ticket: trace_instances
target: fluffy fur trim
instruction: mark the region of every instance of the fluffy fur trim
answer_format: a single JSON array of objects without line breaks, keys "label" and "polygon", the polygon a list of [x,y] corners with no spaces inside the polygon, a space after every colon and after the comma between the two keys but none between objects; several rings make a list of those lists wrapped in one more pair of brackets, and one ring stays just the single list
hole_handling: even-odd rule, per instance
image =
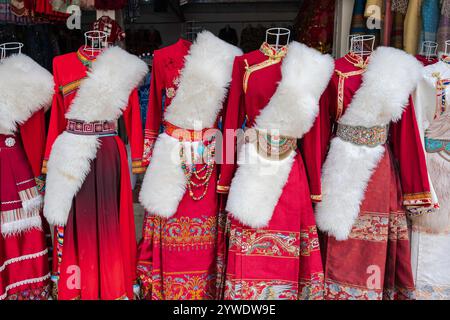
[{"label": "fluffy fur trim", "polygon": [[148,67],[142,60],[118,47],[110,47],[98,56],[86,78],[81,85],[66,117],[68,119],[74,119],[88,122],[99,121],[112,121],[117,120],[128,105],[129,97],[133,89],[135,89],[148,71]]},{"label": "fluffy fur trim", "polygon": [[[159,136],[154,148],[152,159],[145,175],[140,193],[140,202],[147,210],[153,214],[168,218],[174,215],[183,196],[185,194],[187,181],[185,176],[181,167],[181,161],[179,156],[180,146],[180,142],[176,139],[164,133]],[[187,151],[191,148],[185,148]]]},{"label": "fluffy fur trim", "polygon": [[291,137],[300,138],[311,128],[317,116],[319,110],[318,103],[321,95],[325,89],[332,75],[334,67],[334,62],[331,56],[322,54],[316,50],[297,42],[293,42],[289,45],[288,52],[282,64],[282,79],[275,93],[272,97],[269,103],[261,112],[255,121],[255,127],[264,130],[276,130],[282,135]]},{"label": "fluffy fur trim", "polygon": [[23,54],[19,54],[4,59],[0,64],[0,134],[13,134],[17,131],[17,126],[25,122],[38,110],[51,104],[54,88],[53,79],[51,74],[27,56]]},{"label": "fluffy fur trim", "polygon": [[[323,168],[322,181],[322,202],[316,206],[316,221],[319,229],[332,235],[338,240],[343,240],[347,239],[360,210],[360,206],[364,198],[365,191],[372,175],[384,153],[384,145],[373,148],[358,146],[337,137],[332,140],[329,153]],[[408,101],[409,96],[417,84],[420,78],[422,67],[415,58],[397,49],[381,47],[373,53],[368,69],[364,74],[362,85],[355,95],[348,109],[339,121],[344,124],[355,126],[373,127],[379,125],[386,125],[399,120]]]},{"label": "fluffy fur trim", "polygon": [[288,157],[280,161],[265,159],[259,155],[254,144],[248,143],[242,146],[238,161],[239,167],[232,181],[227,202],[226,210],[242,223],[253,228],[262,228],[268,225],[272,217],[275,208],[281,195],[288,178],[294,162],[296,153],[293,150]]},{"label": "fluffy fur trim", "polygon": [[169,122],[181,128],[199,130],[213,127],[222,108],[224,99],[226,98],[227,89],[231,80],[232,66],[235,57],[242,54],[241,50],[221,40],[208,31],[204,31],[199,33],[195,42],[191,47],[188,55],[186,56],[185,65],[181,73],[180,84],[177,90],[176,95],[165,113],[165,119]]},{"label": "fluffy fur trim", "polygon": [[31,199],[24,201],[22,201],[22,206],[25,211],[29,213],[41,210],[43,206],[43,197],[40,195],[37,196]]},{"label": "fluffy fur trim", "polygon": [[38,211],[35,215],[28,218],[15,221],[6,223],[1,225],[1,232],[4,237],[12,236],[21,233],[34,229],[42,230],[42,221]]},{"label": "fluffy fur trim", "polygon": [[353,225],[359,213],[360,204],[364,198],[365,191],[372,175],[383,155],[385,150],[384,146],[378,146],[374,148],[362,146],[358,146],[339,139],[333,139],[328,156],[323,168],[322,177],[322,202],[318,203],[316,207],[316,223],[321,230],[330,233],[338,240],[345,240],[350,233]]},{"label": "fluffy fur trim", "polygon": [[90,171],[90,162],[95,159],[99,143],[98,138],[94,136],[75,135],[64,131],[55,141],[47,166],[48,170],[46,182],[46,191],[44,201],[44,215],[50,224],[65,226],[71,207],[73,198],[79,190]]},{"label": "fluffy fur trim", "polygon": [[363,75],[363,81],[361,86],[355,94],[349,107],[341,118],[339,122],[349,125],[357,125],[367,127],[389,124],[391,121],[395,122],[400,119],[407,104],[410,95],[416,87],[422,75],[423,67],[417,59],[401,50],[387,47],[379,47],[372,55],[367,71]]},{"label": "fluffy fur trim", "polygon": [[[317,51],[297,42],[293,42],[289,46],[287,55],[282,63],[282,79],[269,103],[255,120],[255,127],[261,130],[267,130],[286,136],[300,138],[311,128],[318,114],[318,101],[332,75],[334,64],[333,60],[330,56],[321,54]],[[243,145],[239,157],[239,167],[231,183],[226,210],[242,223],[254,228],[266,227],[269,223],[289,176],[295,157],[296,152],[292,152],[286,159],[280,160],[265,159],[258,154],[255,145],[250,144]]]}]

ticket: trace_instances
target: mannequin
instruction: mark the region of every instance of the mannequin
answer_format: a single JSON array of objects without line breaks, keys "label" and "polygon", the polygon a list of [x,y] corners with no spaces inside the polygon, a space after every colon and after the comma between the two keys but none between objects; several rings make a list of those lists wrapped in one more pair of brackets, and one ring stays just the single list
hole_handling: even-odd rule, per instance
[{"label": "mannequin", "polygon": [[375,36],[373,35],[356,35],[350,38],[350,51],[364,59],[369,56],[370,56],[373,51],[375,42]]},{"label": "mannequin", "polygon": [[425,57],[428,61],[430,61],[437,56],[437,53],[438,43],[437,43],[433,41],[423,41],[421,47],[420,55]]},{"label": "mannequin", "polygon": [[108,35],[106,32],[100,31],[89,31],[84,34],[85,40],[85,44],[83,50],[85,53],[92,57],[96,56],[99,53],[108,47]]},{"label": "mannequin", "polygon": [[29,57],[22,53],[23,44],[19,42],[0,43],[0,116],[1,120],[0,131],[0,167],[2,173],[0,179],[0,200],[1,204],[0,221],[0,300],[47,300],[49,295],[49,283],[48,252],[46,239],[47,225],[41,218],[43,202],[41,191],[44,184],[40,176],[40,171],[45,140],[45,109],[50,106],[54,90],[53,80],[50,73]]},{"label": "mannequin", "polygon": [[17,42],[8,42],[6,43],[0,44],[0,61],[11,55],[18,54],[20,54],[24,45],[23,43]]},{"label": "mannequin", "polygon": [[270,28],[266,30],[266,35],[265,42],[277,50],[278,50],[282,47],[286,46],[290,41],[290,38],[291,32],[289,29],[285,28]]},{"label": "mannequin", "polygon": [[445,50],[444,52],[445,56],[449,56],[450,52],[450,40],[446,40],[448,41],[445,41]]}]

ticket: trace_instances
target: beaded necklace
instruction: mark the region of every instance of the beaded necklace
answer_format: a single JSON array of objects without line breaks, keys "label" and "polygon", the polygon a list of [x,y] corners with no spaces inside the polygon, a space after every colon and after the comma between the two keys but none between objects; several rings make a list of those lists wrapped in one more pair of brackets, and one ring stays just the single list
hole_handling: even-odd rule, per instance
[{"label": "beaded necklace", "polygon": [[[215,135],[208,140],[206,145],[201,141],[201,145],[198,149],[203,158],[205,147],[207,151],[206,156],[206,162],[199,170],[196,165],[194,147],[192,143],[190,144],[191,158],[191,163],[188,164],[182,137],[179,138],[180,146],[180,157],[182,170],[187,180],[187,187],[191,198],[196,201],[202,200],[205,196],[208,190],[211,176],[214,171],[215,163],[216,140]],[[204,188],[203,192],[199,196],[195,196],[194,189],[199,189]],[[198,183],[193,181],[194,178],[198,180]]]}]

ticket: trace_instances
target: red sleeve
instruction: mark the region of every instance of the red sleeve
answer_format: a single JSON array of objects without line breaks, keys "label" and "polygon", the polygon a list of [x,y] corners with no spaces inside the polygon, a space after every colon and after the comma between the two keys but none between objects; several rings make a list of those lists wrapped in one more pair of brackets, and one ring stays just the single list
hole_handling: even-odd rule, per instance
[{"label": "red sleeve", "polygon": [[139,98],[137,88],[131,94],[129,100],[128,106],[125,111],[123,115],[126,129],[129,140],[131,150],[132,166],[132,172],[135,174],[143,173],[145,169],[142,164],[143,144],[143,140],[142,123],[141,119],[140,110]]},{"label": "red sleeve", "polygon": [[32,115],[25,123],[20,126],[20,132],[23,145],[25,152],[31,166],[33,173],[35,177],[39,177],[41,174],[41,167],[44,156],[45,142],[45,118],[44,109],[41,109]]},{"label": "red sleeve", "polygon": [[332,111],[336,109],[333,97],[333,86],[330,81],[330,84],[324,92],[321,97],[319,104],[320,112],[319,110],[320,133],[320,146],[321,160],[322,166],[326,159],[329,147],[333,134],[333,124],[335,120],[335,115]]},{"label": "red sleeve", "polygon": [[159,57],[156,50],[154,57],[153,64],[150,87],[146,124],[144,134],[143,166],[147,166],[149,165],[154,145],[158,136],[162,120],[162,103],[164,84],[163,76],[159,66]]},{"label": "red sleeve", "polygon": [[301,142],[301,152],[304,160],[306,172],[308,177],[310,190],[311,198],[313,202],[320,202],[322,198],[321,187],[321,153],[320,142],[321,126],[320,117],[318,117],[315,122],[312,128],[303,138]]},{"label": "red sleeve", "polygon": [[228,102],[226,106],[223,124],[222,160],[220,177],[217,186],[217,193],[228,193],[232,178],[236,169],[236,133],[238,128],[241,128],[245,118],[244,105],[244,95],[242,81],[243,80],[244,68],[240,58],[236,58],[233,66],[232,79],[228,98]]},{"label": "red sleeve", "polygon": [[51,151],[53,144],[59,135],[66,129],[67,123],[65,116],[66,109],[64,103],[62,94],[59,89],[59,84],[60,82],[57,75],[57,68],[54,64],[53,68],[54,72],[55,92],[53,98],[51,110],[51,113],[47,138],[43,164],[42,173],[47,174],[47,162],[50,156]]},{"label": "red sleeve", "polygon": [[395,158],[399,167],[401,184],[403,193],[403,202],[405,206],[418,206],[429,205],[432,203],[424,151],[422,144],[414,110],[412,99],[410,97],[410,101],[401,118],[397,123],[392,124],[391,128],[390,141]]}]

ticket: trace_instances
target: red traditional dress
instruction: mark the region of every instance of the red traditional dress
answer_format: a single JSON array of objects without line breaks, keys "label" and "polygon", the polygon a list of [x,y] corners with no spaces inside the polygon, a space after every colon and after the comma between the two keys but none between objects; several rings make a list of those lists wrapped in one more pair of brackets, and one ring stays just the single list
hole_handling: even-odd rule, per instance
[{"label": "red traditional dress", "polygon": [[20,54],[4,59],[0,63],[0,222],[0,300],[6,299],[19,300],[25,299],[34,300],[47,299],[49,294],[49,277],[48,252],[43,227],[41,213],[43,201],[36,184],[35,177],[39,177],[45,141],[44,107],[50,106],[53,89],[53,84],[51,74],[25,55]]},{"label": "red traditional dress", "polygon": [[[316,126],[309,134],[318,113],[318,101],[330,78],[333,68],[333,59],[295,41],[288,46],[276,51],[265,42],[260,49],[235,58],[231,86],[224,124],[224,160],[217,192],[229,192],[226,210],[230,213],[229,220],[229,242],[226,270],[225,299],[321,299],[323,295],[323,273],[317,231],[313,214],[312,201],[320,201],[320,151],[318,147],[320,132]],[[238,167],[235,175],[234,153],[235,131],[242,126],[246,120],[248,142],[238,148]],[[297,150],[297,139],[303,138],[301,150]]]},{"label": "red traditional dress", "polygon": [[414,284],[410,261],[410,247],[405,209],[430,205],[431,197],[425,160],[410,94],[417,84],[422,67],[416,59],[397,49],[380,47],[370,56],[369,62],[351,53],[337,60],[335,72],[329,85],[321,100],[322,154],[326,158],[322,174],[322,202],[316,206],[317,225],[325,234],[322,248],[325,272],[325,299],[414,299]]},{"label": "red traditional dress", "polygon": [[138,96],[135,88],[148,70],[146,63],[117,47],[107,49],[96,58],[86,55],[83,48],[74,53],[56,57],[54,61],[54,71],[55,91],[45,156],[49,163],[44,163],[44,171],[47,175],[44,215],[50,223],[55,225],[54,279],[57,283],[58,299],[133,299],[133,283],[136,279],[136,245],[131,186],[126,149],[116,131],[118,119],[122,114],[130,142],[134,173],[139,171],[143,143]]},{"label": "red traditional dress", "polygon": [[[217,195],[215,189],[217,178],[215,158],[216,132],[216,125],[227,91],[226,89],[231,78],[231,68],[234,57],[241,51],[206,31],[198,34],[195,44],[182,40],[169,47],[155,51],[146,132],[145,159],[152,152],[149,166],[141,188],[140,201],[148,211],[144,222],[143,239],[139,247],[139,265],[138,269],[144,298],[177,300],[212,299],[216,298],[216,250],[218,215]],[[165,131],[155,140],[162,122],[162,97],[164,91],[166,97],[164,117]]]}]

